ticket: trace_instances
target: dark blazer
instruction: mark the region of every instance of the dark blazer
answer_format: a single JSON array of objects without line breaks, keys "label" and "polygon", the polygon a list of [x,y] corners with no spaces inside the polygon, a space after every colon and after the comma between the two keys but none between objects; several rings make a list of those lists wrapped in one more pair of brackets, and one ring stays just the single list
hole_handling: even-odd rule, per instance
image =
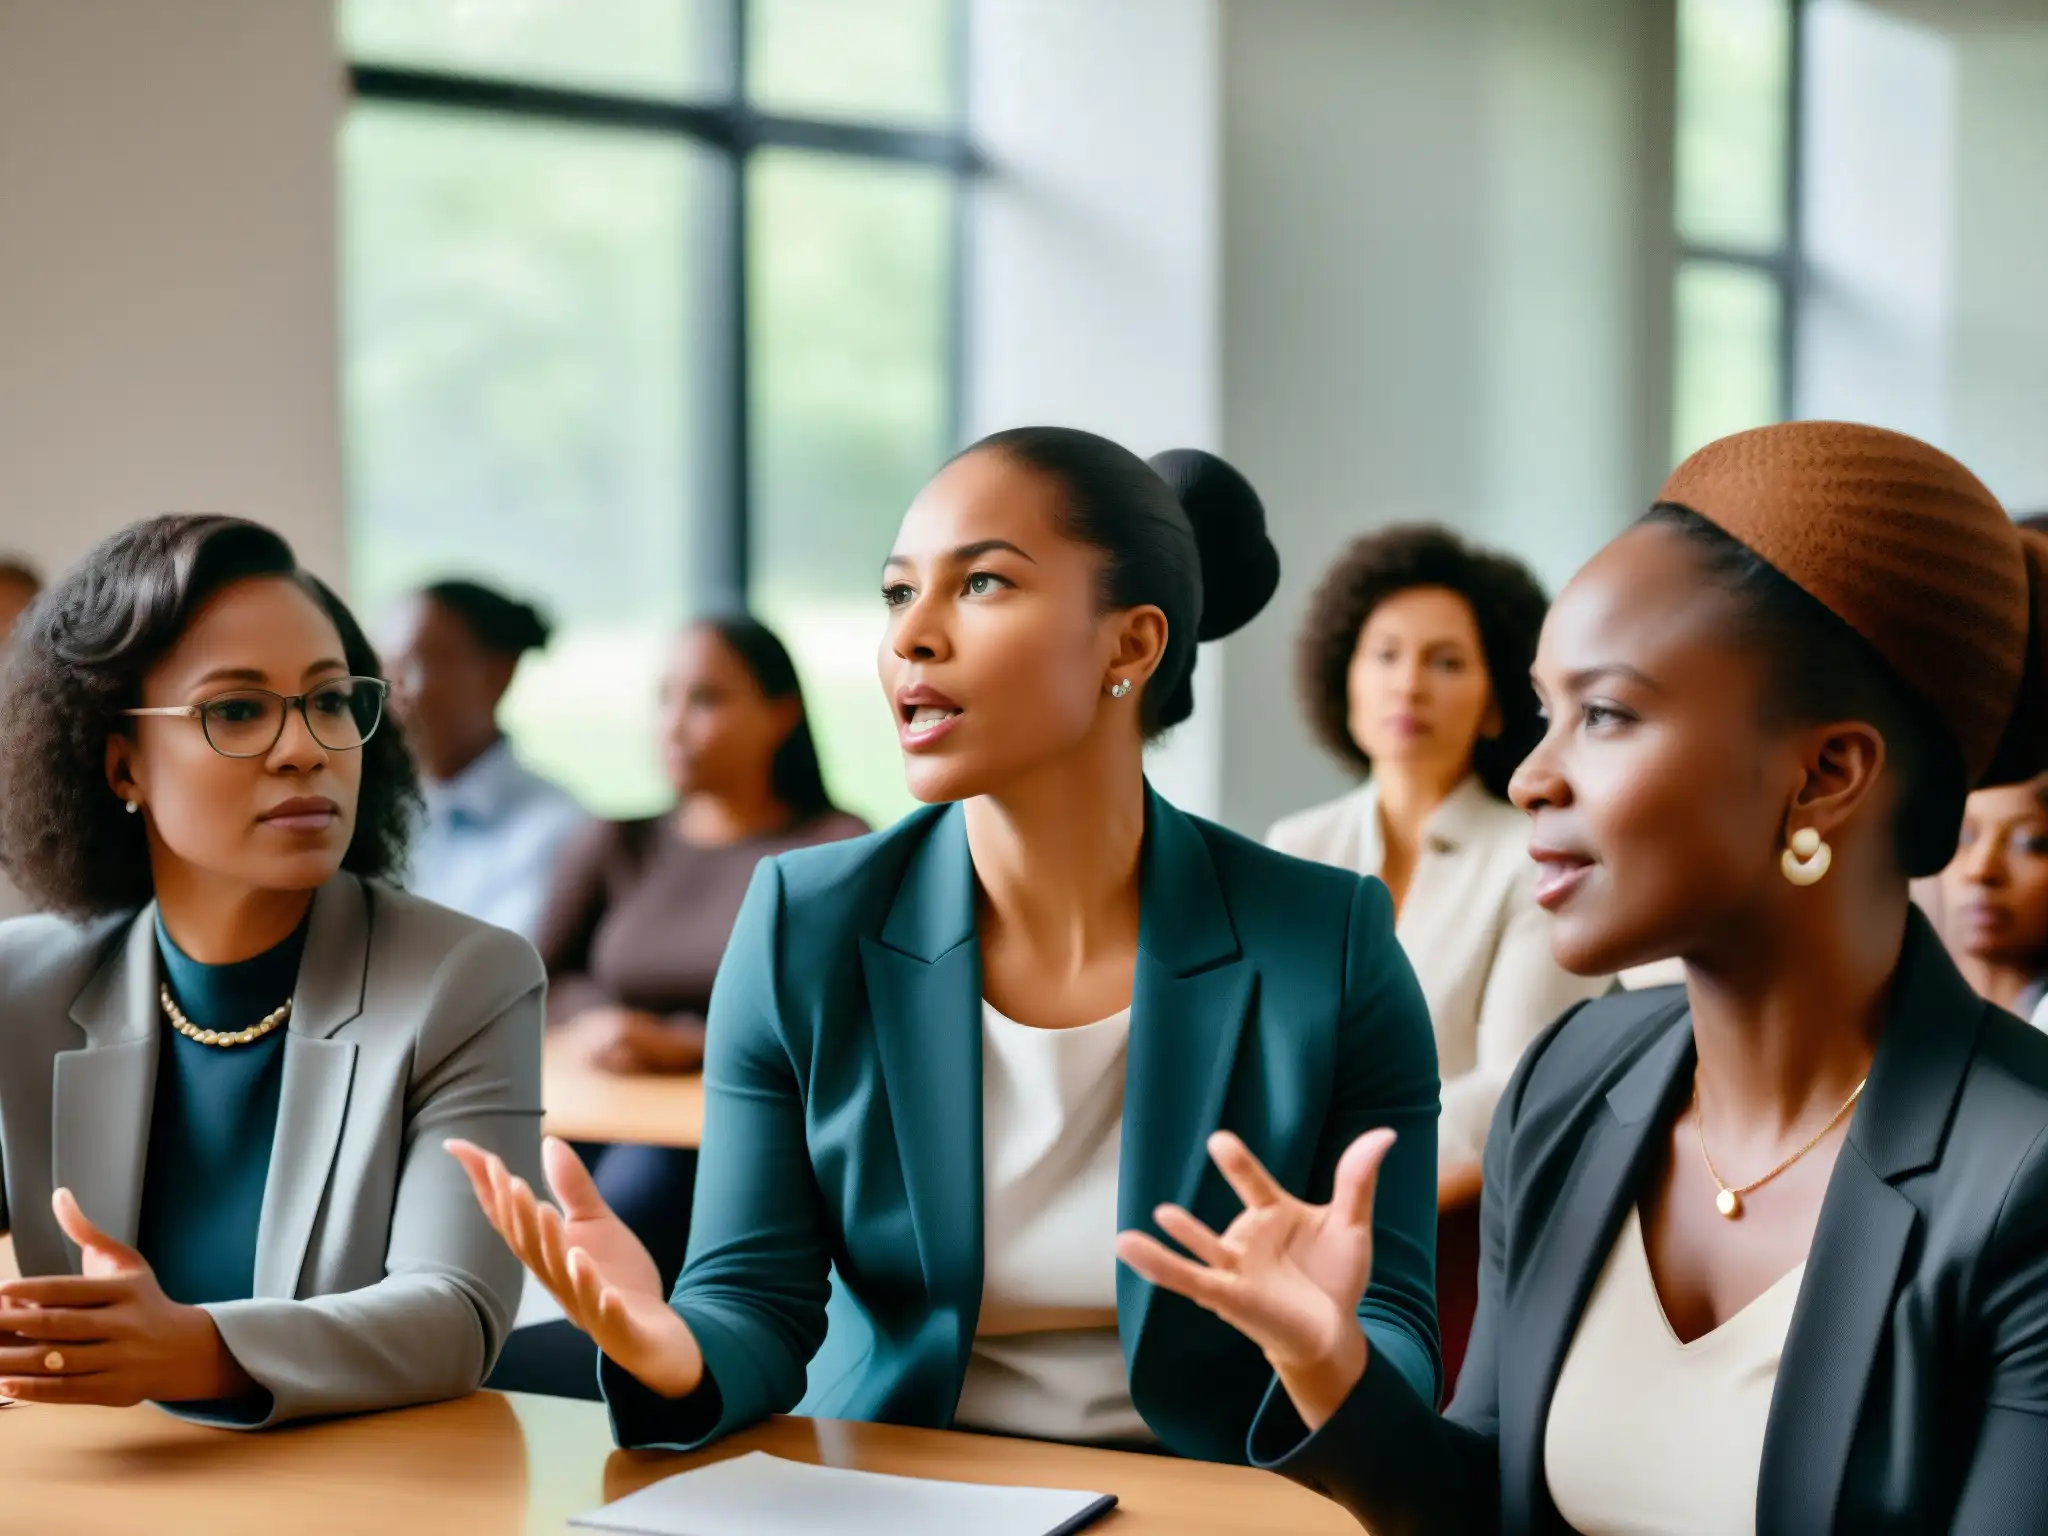
[{"label": "dark blazer", "polygon": [[[753,880],[709,1005],[705,1124],[688,1259],[672,1297],[703,1349],[709,1381],[686,1400],[661,1399],[607,1362],[601,1373],[621,1444],[695,1447],[775,1411],[943,1428],[951,1425],[973,1341],[983,1285],[981,980],[975,881],[960,807],[923,809],[884,833],[764,859]],[[1235,1130],[1288,1188],[1326,1199],[1339,1155],[1358,1133],[1386,1124],[1400,1133],[1379,1181],[1374,1284],[1358,1310],[1375,1356],[1421,1400],[1434,1400],[1439,1370],[1433,1299],[1437,1074],[1427,1009],[1392,930],[1390,900],[1379,881],[1283,856],[1149,798],[1141,868],[1141,915],[1127,1073],[1117,1216],[1125,1227],[1148,1227],[1159,1202],[1181,1202],[1220,1230],[1240,1207],[1206,1156],[1205,1139],[1220,1126]],[[1273,1375],[1257,1348],[1198,1308],[1117,1268],[1117,1319],[1137,1410],[1166,1447],[1190,1457],[1242,1462],[1247,1428]]]},{"label": "dark blazer", "polygon": [[[2001,1536],[2048,1528],[2048,1037],[1975,997],[1917,911],[1912,918],[1868,1085],[1830,1179],[1777,1378],[1759,1473],[1758,1536],[1948,1532]],[[1348,1402],[1311,1438],[1277,1393],[1254,1429],[1253,1457],[1339,1500],[1382,1536],[1414,1532],[1553,1536],[1567,1529],[1548,1495],[1543,1448],[1552,1392],[1587,1297],[1631,1202],[1640,1197],[1690,1093],[1695,1054],[1685,993],[1672,987],[1598,1000],[1567,1016],[1527,1057],[1501,1104],[1486,1152],[1479,1313],[1456,1397],[1443,1419],[1375,1361]]]}]

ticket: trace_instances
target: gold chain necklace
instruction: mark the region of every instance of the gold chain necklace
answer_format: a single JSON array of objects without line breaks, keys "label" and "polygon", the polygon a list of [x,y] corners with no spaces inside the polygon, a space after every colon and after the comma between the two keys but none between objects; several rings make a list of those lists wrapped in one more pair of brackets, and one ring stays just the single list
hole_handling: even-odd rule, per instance
[{"label": "gold chain necklace", "polygon": [[288,997],[285,1002],[255,1025],[240,1031],[224,1032],[197,1027],[179,1008],[165,983],[160,986],[160,1002],[167,1019],[177,1032],[203,1045],[225,1047],[249,1044],[263,1038],[288,1020],[292,1012],[293,1000]]},{"label": "gold chain necklace", "polygon": [[1698,1077],[1696,1072],[1692,1105],[1701,1154],[1710,1176],[1717,1187],[1716,1208],[1723,1217],[1731,1221],[1740,1218],[1743,1209],[1742,1198],[1777,1177],[1813,1150],[1852,1110],[1867,1084],[1868,1077],[1861,1081],[1827,1123],[1803,1146],[1759,1178],[1741,1187],[1732,1187],[1722,1179],[1707,1150],[1700,1104]]}]

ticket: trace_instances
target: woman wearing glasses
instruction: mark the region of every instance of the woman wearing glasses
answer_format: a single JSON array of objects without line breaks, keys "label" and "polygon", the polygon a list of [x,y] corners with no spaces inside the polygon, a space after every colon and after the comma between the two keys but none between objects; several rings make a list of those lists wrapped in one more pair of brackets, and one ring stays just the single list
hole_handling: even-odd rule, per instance
[{"label": "woman wearing glasses", "polygon": [[380,730],[386,689],[355,620],[269,529],[227,517],[164,517],[105,541],[28,612],[0,683],[0,854],[14,878],[50,913],[0,926],[0,1230],[10,1230],[24,1279],[0,1283],[0,1398],[43,1404],[160,1404],[200,1421],[236,1429],[447,1398],[473,1390],[489,1370],[517,1306],[519,1267],[493,1235],[440,1143],[451,1135],[486,1141],[510,1162],[537,1171],[543,972],[524,940],[393,890],[418,791],[398,732]]}]

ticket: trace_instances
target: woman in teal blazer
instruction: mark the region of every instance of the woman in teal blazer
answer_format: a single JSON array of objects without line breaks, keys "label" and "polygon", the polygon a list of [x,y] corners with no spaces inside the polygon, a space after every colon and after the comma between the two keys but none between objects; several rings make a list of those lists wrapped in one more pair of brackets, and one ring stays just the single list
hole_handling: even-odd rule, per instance
[{"label": "woman in teal blazer", "polygon": [[[1253,1154],[1284,1187],[1316,1200],[1377,1198],[1368,1253],[1346,1234],[1299,1231],[1293,1256],[1311,1269],[1373,1267],[1356,1315],[1363,1340],[1430,1402],[1440,1389],[1433,1295],[1437,1075],[1429,1020],[1378,881],[1279,855],[1171,807],[1144,783],[1143,742],[1191,712],[1195,640],[1225,635],[1259,611],[1278,580],[1257,497],[1221,460],[1189,452],[1145,462],[1100,438],[1067,429],[1024,429],[982,441],[948,466],[910,509],[886,569],[882,681],[896,708],[912,791],[935,805],[872,837],[781,855],[758,868],[710,1002],[705,1129],[688,1261],[671,1297],[564,1145],[546,1148],[558,1210],[477,1149],[455,1145],[494,1224],[605,1353],[600,1375],[621,1444],[694,1448],[773,1412],[1158,1444],[1183,1455],[1238,1463],[1275,1366],[1227,1325],[1115,1264],[1115,1232],[1227,1221],[1233,1169]],[[1111,1378],[1115,1432],[1044,1430],[1032,1407],[1091,1361]],[[1025,1089],[1032,1051],[1086,1043],[1107,1066],[1040,1098]],[[1089,1134],[1073,1105],[1108,1085],[1109,1123]],[[1043,1335],[1005,1354],[1054,1294]],[[994,1399],[986,1391],[997,1356],[1015,1368]],[[1355,1137],[1377,1126],[1395,1131],[1342,1158]],[[1035,1164],[1017,1148],[1036,1134],[1045,1144]],[[1018,1275],[1051,1272],[1040,1293]]]}]

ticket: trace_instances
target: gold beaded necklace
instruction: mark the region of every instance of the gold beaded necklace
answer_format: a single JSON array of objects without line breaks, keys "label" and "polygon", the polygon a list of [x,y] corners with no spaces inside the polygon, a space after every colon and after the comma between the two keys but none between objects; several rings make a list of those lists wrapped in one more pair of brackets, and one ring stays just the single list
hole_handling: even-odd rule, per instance
[{"label": "gold beaded necklace", "polygon": [[228,1047],[249,1044],[263,1038],[288,1020],[292,1012],[293,1000],[288,997],[284,1003],[256,1024],[240,1031],[227,1032],[199,1028],[178,1007],[166,983],[160,986],[160,1001],[167,1020],[178,1033],[205,1046]]}]

